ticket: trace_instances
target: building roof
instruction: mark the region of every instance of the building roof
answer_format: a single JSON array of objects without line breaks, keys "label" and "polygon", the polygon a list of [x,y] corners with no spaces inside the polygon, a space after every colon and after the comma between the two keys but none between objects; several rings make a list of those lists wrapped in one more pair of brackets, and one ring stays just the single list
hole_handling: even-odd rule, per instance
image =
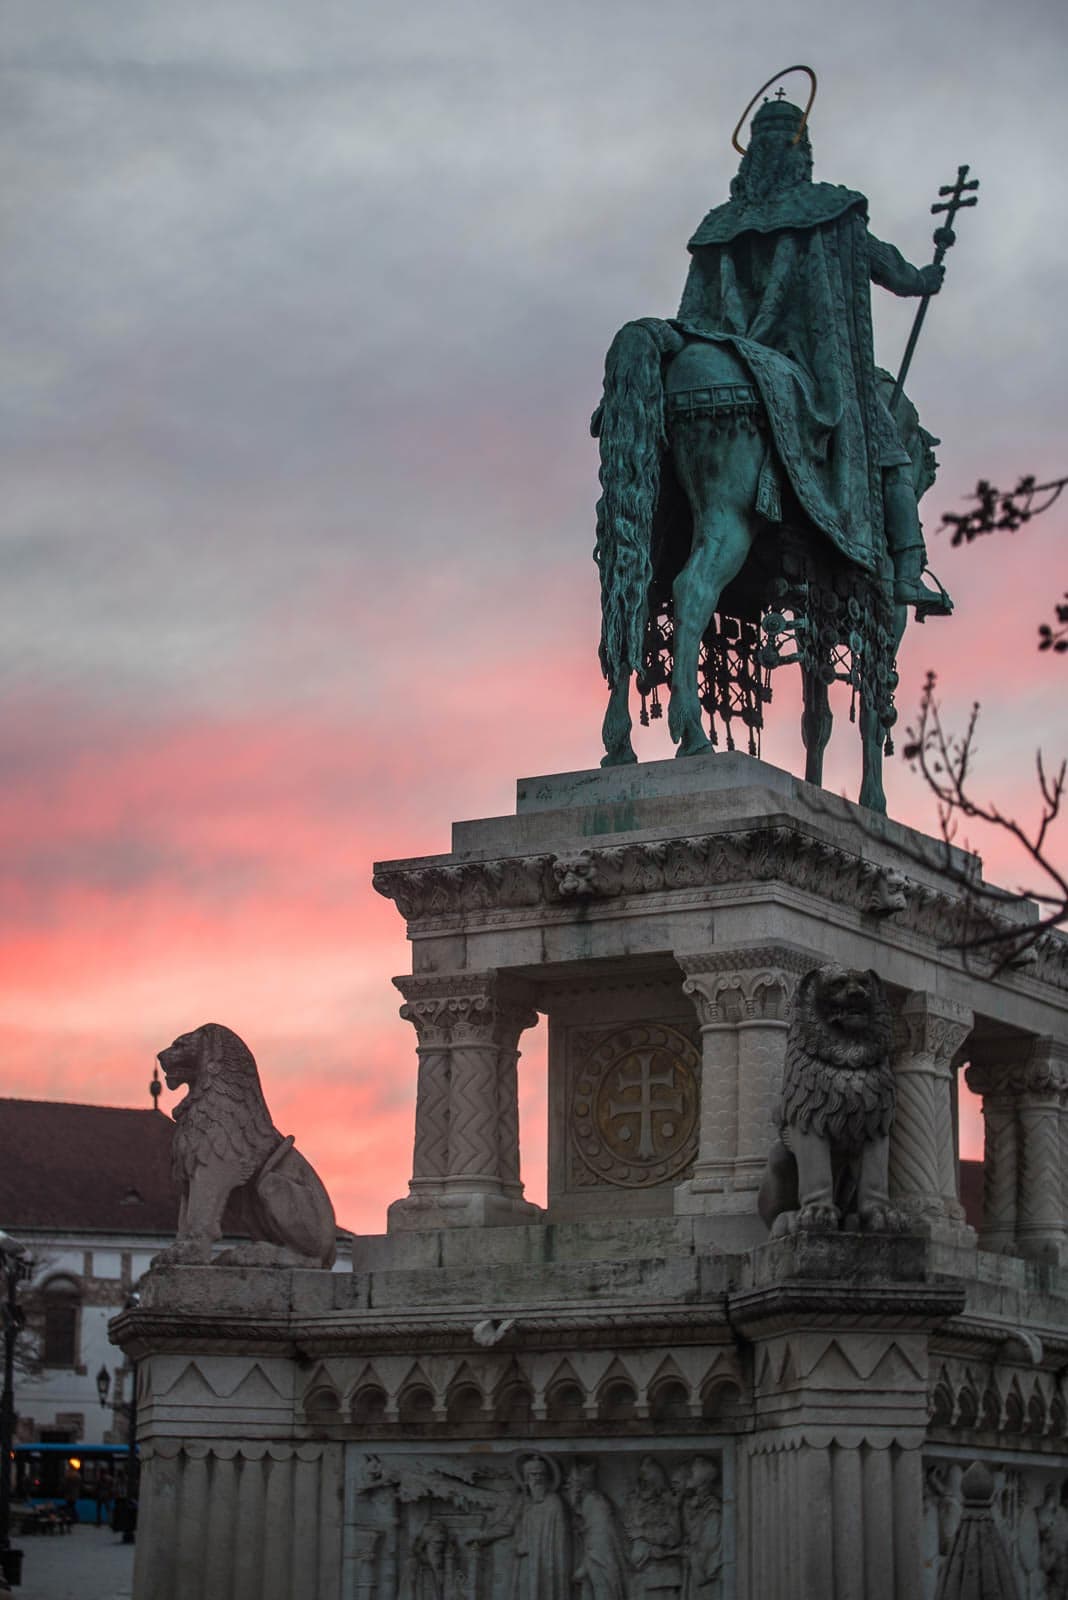
[{"label": "building roof", "polygon": [[177,1226],[178,1196],[171,1173],[171,1144],[176,1125],[160,1111],[0,1098],[0,1225],[17,1235],[19,1228],[137,1234],[175,1234]]}]

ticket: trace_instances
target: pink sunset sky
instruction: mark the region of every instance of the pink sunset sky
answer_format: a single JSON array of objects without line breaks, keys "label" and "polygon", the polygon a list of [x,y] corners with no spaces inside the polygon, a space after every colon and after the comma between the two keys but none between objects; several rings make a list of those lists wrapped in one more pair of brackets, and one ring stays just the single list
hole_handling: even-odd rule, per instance
[{"label": "pink sunset sky", "polygon": [[[909,722],[927,668],[938,670],[950,724],[983,702],[977,786],[1028,821],[1035,813],[1033,752],[1065,753],[1066,665],[1035,651],[1036,629],[1066,586],[1061,507],[1026,529],[953,552],[936,526],[977,481],[1067,472],[1063,315],[1064,13],[1059,5],[841,5],[728,7],[688,0],[570,4],[431,7],[213,0],[170,10],[105,0],[89,8],[35,6],[7,19],[3,254],[4,651],[0,1094],[144,1106],[154,1053],[177,1033],[210,1019],[236,1028],[257,1055],[273,1115],[322,1171],[344,1225],[376,1232],[410,1174],[415,1042],[389,978],[409,968],[402,921],[370,888],[373,860],[446,850],[452,820],[511,811],[517,776],[596,765],[602,712],[593,534],[597,453],[587,431],[609,339],[628,317],[674,313],[686,268],[685,241],[734,173],[729,132],[754,88],[782,61],[811,60],[822,82],[812,121],[817,176],[869,195],[873,230],[919,263],[931,257],[929,203],[965,159],[982,181],[980,206],[961,217],[943,296],[933,304],[908,386],[927,426],[942,437],[940,479],[924,504],[932,563],[957,600],[955,619],[910,630],[902,653],[901,720]],[[524,1173],[532,1199],[544,1197],[544,1059],[536,1033],[521,1065]],[[798,685],[781,674],[764,758],[799,771]],[[934,803],[898,758],[887,779],[891,816],[931,832]],[[915,306],[874,291],[878,358],[895,367]],[[843,718],[832,746],[828,787],[856,794],[858,738]],[[1004,840],[974,835],[989,877],[1015,888],[1026,872]],[[962,1121],[966,1153],[980,1153],[972,1107]],[[665,732],[653,729],[639,753],[668,755]]]}]

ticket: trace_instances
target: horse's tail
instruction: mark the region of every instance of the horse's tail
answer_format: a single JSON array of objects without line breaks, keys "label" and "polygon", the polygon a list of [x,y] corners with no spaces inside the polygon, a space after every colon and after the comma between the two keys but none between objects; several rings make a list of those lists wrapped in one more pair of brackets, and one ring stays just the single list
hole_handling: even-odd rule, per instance
[{"label": "horse's tail", "polygon": [[662,360],[682,348],[684,340],[668,323],[652,318],[627,323],[616,335],[606,357],[603,399],[591,421],[591,431],[600,441],[602,495],[598,501],[595,558],[600,571],[602,605],[601,666],[610,685],[640,670],[652,571],[652,530],[660,483],[660,457],[666,443]]}]

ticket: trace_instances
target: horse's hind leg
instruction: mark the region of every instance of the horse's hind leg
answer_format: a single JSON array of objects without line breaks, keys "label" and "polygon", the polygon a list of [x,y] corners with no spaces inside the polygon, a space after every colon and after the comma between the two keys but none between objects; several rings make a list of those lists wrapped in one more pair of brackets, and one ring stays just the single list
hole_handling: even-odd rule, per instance
[{"label": "horse's hind leg", "polygon": [[[880,724],[874,708],[862,702],[859,719],[862,743],[862,782],[858,803],[881,815],[885,815],[887,807],[882,777],[884,730]],[[895,658],[907,623],[908,607],[894,606],[894,652]]]},{"label": "horse's hind leg", "polygon": [[805,781],[818,786],[822,785],[824,754],[832,731],[833,719],[830,708],[828,685],[817,672],[802,669],[803,706],[801,728],[803,742],[806,752]]},{"label": "horse's hind leg", "polygon": [[630,738],[632,723],[629,711],[630,674],[624,674],[611,685],[608,705],[602,726],[602,736],[605,752],[600,765],[604,767],[637,762],[637,757]]},{"label": "horse's hind leg", "polygon": [[673,441],[673,461],[694,513],[691,554],[674,582],[674,643],[668,728],[681,756],[699,753],[710,746],[703,728],[697,682],[700,642],[718,606],[724,588],[738,575],[749,553],[756,530],[755,498],[757,481],[766,448],[761,434],[742,431],[730,437],[713,421],[689,424]]}]

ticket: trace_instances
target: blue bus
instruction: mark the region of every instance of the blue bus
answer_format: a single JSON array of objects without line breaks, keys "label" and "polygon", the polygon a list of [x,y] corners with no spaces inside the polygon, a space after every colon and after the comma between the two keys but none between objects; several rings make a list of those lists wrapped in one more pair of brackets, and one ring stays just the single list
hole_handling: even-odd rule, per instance
[{"label": "blue bus", "polygon": [[101,1519],[110,1521],[113,1502],[126,1500],[129,1468],[129,1451],[125,1445],[63,1443],[22,1443],[13,1448],[14,1470],[13,1501],[36,1505],[46,1503],[67,1504],[70,1484],[76,1479],[78,1490],[75,1500],[76,1520],[92,1523],[98,1520],[98,1492],[102,1480],[106,1494]]}]

